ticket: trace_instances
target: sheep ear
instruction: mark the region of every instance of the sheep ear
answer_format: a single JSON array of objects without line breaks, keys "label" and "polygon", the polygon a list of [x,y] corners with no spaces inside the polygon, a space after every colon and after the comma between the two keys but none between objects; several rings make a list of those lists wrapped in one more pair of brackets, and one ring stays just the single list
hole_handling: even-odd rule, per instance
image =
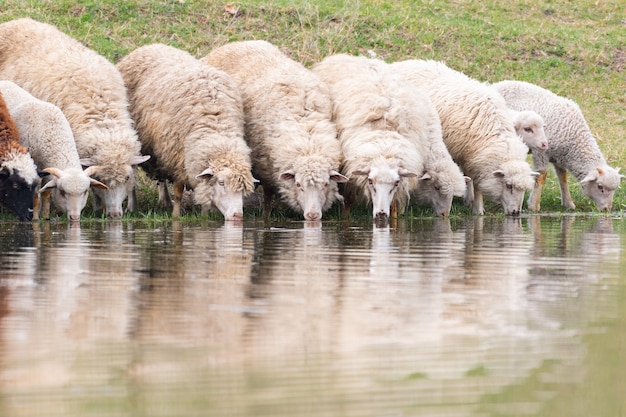
[{"label": "sheep ear", "polygon": [[463,177],[465,182],[468,183],[469,183],[473,180],[468,176],[465,176]]},{"label": "sheep ear", "polygon": [[94,162],[91,158],[83,158],[79,160],[82,166],[84,166],[88,167],[96,164]]},{"label": "sheep ear", "polygon": [[338,183],[344,183],[348,181],[348,178],[345,176],[334,170],[331,170],[330,173],[330,179]]},{"label": "sheep ear", "polygon": [[197,179],[210,179],[214,174],[213,170],[211,168],[207,168],[195,177]]},{"label": "sheep ear", "polygon": [[104,190],[109,189],[109,187],[103,183],[94,179],[91,179],[90,183],[90,187],[95,188],[106,189]]},{"label": "sheep ear", "polygon": [[505,176],[504,171],[499,169],[499,170],[494,171],[493,174],[493,175],[497,177],[502,178]]},{"label": "sheep ear", "polygon": [[58,178],[60,178],[64,175],[63,171],[57,168],[53,167],[49,167],[44,169],[43,168],[43,173],[50,174]]},{"label": "sheep ear", "polygon": [[596,181],[598,178],[598,171],[591,170],[588,175],[579,182],[582,184],[587,184],[587,183]]},{"label": "sheep ear", "polygon": [[533,177],[539,177],[541,175],[540,172],[535,171],[531,171],[530,175]]},{"label": "sheep ear", "polygon": [[282,172],[279,177],[281,180],[291,180],[295,178],[295,171],[293,170],[289,170],[287,171]]},{"label": "sheep ear", "polygon": [[425,171],[421,177],[419,179],[420,181],[427,180],[431,180],[432,178],[430,174],[426,171]]},{"label": "sheep ear", "polygon": [[89,177],[90,177],[95,174],[100,170],[100,166],[94,165],[90,165],[92,166],[88,166],[84,171],[84,174]]},{"label": "sheep ear", "polygon": [[401,168],[398,170],[398,174],[402,177],[417,177],[417,174],[411,172],[403,168]]},{"label": "sheep ear", "polygon": [[44,190],[54,188],[57,186],[57,178],[53,177],[50,181],[47,182],[44,186],[40,188],[39,193],[42,193]]},{"label": "sheep ear", "polygon": [[351,173],[351,175],[369,175],[371,168],[369,167],[364,167],[360,169],[358,169],[356,170]]},{"label": "sheep ear", "polygon": [[131,160],[130,164],[133,165],[137,165],[142,163],[150,159],[150,155],[144,155],[142,156],[134,156]]}]

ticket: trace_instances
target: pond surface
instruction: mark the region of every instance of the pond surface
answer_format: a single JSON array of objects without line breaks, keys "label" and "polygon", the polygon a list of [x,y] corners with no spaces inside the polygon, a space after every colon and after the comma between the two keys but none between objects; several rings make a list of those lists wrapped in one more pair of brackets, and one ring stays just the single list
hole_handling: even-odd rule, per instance
[{"label": "pond surface", "polygon": [[626,229],[622,217],[530,216],[521,218],[407,219],[390,228],[375,228],[370,224],[288,222],[272,227],[249,221],[238,225],[210,222],[200,224],[127,222],[86,223],[76,227],[60,223],[23,224],[7,222],[0,225],[0,416],[569,416],[618,416],[626,414],[626,272],[622,246]]}]

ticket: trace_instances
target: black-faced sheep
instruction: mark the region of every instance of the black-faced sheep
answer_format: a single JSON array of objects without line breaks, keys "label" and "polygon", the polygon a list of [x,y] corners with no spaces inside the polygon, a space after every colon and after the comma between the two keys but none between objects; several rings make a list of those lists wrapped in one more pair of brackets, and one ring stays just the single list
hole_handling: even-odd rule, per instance
[{"label": "black-faced sheep", "polygon": [[619,168],[613,168],[608,165],[578,105],[571,100],[557,95],[546,89],[530,83],[519,81],[503,81],[492,85],[505,99],[508,106],[516,111],[531,110],[539,114],[546,123],[545,131],[549,146],[546,152],[532,152],[534,168],[540,173],[533,190],[528,200],[528,205],[531,210],[538,211],[540,207],[541,192],[547,175],[548,162],[552,162],[559,181],[562,205],[573,210],[575,205],[570,194],[567,179],[567,170],[579,181],[584,194],[593,200],[600,211],[610,211],[614,193],[623,177],[619,172]]},{"label": "black-faced sheep", "polygon": [[452,157],[464,173],[472,178],[473,188],[468,187],[468,203],[473,204],[473,214],[484,214],[483,196],[502,205],[506,215],[518,215],[521,210],[525,192],[531,189],[534,183],[534,174],[526,161],[528,149],[517,136],[505,102],[493,89],[454,70],[439,62],[434,61],[408,60],[391,64],[391,66],[417,87],[426,92],[437,108],[442,124],[444,141]]},{"label": "black-faced sheep", "polygon": [[233,78],[240,88],[244,104],[245,132],[246,140],[252,151],[253,172],[260,180],[265,193],[264,216],[269,216],[272,195],[277,192],[292,209],[303,213],[306,220],[320,220],[324,212],[340,197],[336,183],[348,180],[338,172],[342,156],[335,125],[331,120],[331,104],[327,86],[311,71],[282,53],[277,47],[265,41],[246,41],[231,43],[215,49],[206,56],[203,61],[223,70]]},{"label": "black-faced sheep", "polygon": [[226,73],[198,60],[185,51],[161,44],[153,44],[138,48],[120,61],[118,67],[127,86],[131,112],[142,144],[142,153],[152,155],[152,160],[142,167],[160,181],[169,180],[173,182],[174,195],[173,218],[180,215],[182,194],[185,186],[193,187],[195,202],[205,207],[216,206],[227,220],[241,219],[243,215],[243,197],[254,190],[254,179],[251,172],[250,150],[244,139],[243,105],[238,88]]},{"label": "black-faced sheep", "polygon": [[[345,186],[344,196],[347,211],[355,201],[363,200],[372,205],[374,219],[387,218],[396,214],[391,211],[393,206],[400,210],[406,207],[410,194],[418,189],[419,178],[424,171],[425,156],[430,150],[431,135],[441,137],[441,131],[434,125],[439,121],[431,113],[422,111],[419,92],[412,88],[407,88],[406,83],[382,60],[338,54],[327,57],[313,66],[313,71],[321,77],[329,86],[333,103],[333,118],[337,126],[344,156],[342,171],[350,180]],[[463,176],[459,173],[460,182],[464,185]]]},{"label": "black-faced sheep", "polygon": [[[104,184],[89,177],[98,167],[89,167],[83,172],[70,126],[60,109],[52,104],[37,99],[11,81],[1,80],[0,85],[0,90],[3,95],[19,131],[20,143],[27,148],[38,168],[50,174],[45,184],[39,191],[42,197],[41,206],[42,218],[49,218],[50,212],[50,196],[57,208],[66,213],[71,221],[79,221],[81,212],[86,204],[90,187],[96,187],[107,188]],[[33,217],[34,221],[39,218],[39,205],[36,197]]]},{"label": "black-faced sheep", "polygon": [[0,78],[13,81],[38,99],[52,103],[61,109],[71,126],[82,165],[100,167],[94,176],[110,188],[93,188],[96,209],[103,203],[107,215],[112,218],[122,217],[122,204],[134,182],[133,166],[146,161],[150,156],[139,156],[140,145],[129,114],[126,92],[122,78],[115,66],[102,56],[50,25],[26,18],[7,22],[0,25]]},{"label": "black-faced sheep", "polygon": [[40,180],[40,175],[32,158],[25,147],[19,143],[19,134],[18,129],[10,113],[7,104],[0,93],[0,203],[16,215],[20,221],[32,220],[33,214],[34,194]]}]

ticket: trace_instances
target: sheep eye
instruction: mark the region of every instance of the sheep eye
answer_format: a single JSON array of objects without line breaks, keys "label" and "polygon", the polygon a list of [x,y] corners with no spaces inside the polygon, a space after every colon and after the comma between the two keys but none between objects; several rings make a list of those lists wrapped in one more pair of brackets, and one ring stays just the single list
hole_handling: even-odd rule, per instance
[{"label": "sheep eye", "polygon": [[603,193],[604,191],[604,187],[602,185],[598,185],[598,187],[599,191]]},{"label": "sheep eye", "polygon": [[300,182],[296,182],[296,186],[299,188],[303,188],[302,187]]},{"label": "sheep eye", "polygon": [[396,182],[395,180],[394,187],[395,188],[396,186],[397,188],[400,182],[398,179]]},{"label": "sheep eye", "polygon": [[374,180],[370,178],[371,179],[368,179],[369,184],[373,186],[374,184]]},{"label": "sheep eye", "polygon": [[441,186],[434,186],[434,189],[438,192],[442,191],[441,190]]},{"label": "sheep eye", "polygon": [[523,129],[525,130],[524,131],[528,133],[532,133],[533,132],[532,128],[527,127]]},{"label": "sheep eye", "polygon": [[511,191],[513,190],[513,188],[512,184],[506,184],[507,189]]},{"label": "sheep eye", "polygon": [[224,180],[219,180],[218,183],[220,186],[224,187],[225,183]]},{"label": "sheep eye", "polygon": [[65,198],[66,196],[66,192],[63,190],[59,190],[60,195]]}]

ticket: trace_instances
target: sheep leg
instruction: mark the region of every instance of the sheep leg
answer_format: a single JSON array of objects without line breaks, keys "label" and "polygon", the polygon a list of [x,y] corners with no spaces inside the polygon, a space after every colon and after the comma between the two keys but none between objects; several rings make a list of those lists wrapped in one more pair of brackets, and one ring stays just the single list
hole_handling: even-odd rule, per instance
[{"label": "sheep leg", "polygon": [[474,192],[474,185],[473,180],[470,179],[466,184],[466,190],[464,198],[464,204],[468,206],[473,206],[474,201],[475,197]]},{"label": "sheep leg", "polygon": [[129,186],[129,189],[127,194],[128,196],[126,211],[129,212],[135,212],[137,209],[137,202],[136,191],[134,186]]},{"label": "sheep leg", "polygon": [[[35,209],[34,214],[37,214],[41,208],[41,217],[46,220],[50,219],[51,197],[51,190],[46,188],[41,194],[34,208]],[[36,219],[33,217],[34,221]]]},{"label": "sheep leg", "polygon": [[176,218],[180,217],[181,213],[181,203],[184,190],[184,182],[175,182],[173,185],[173,192],[174,196],[173,203],[172,218]]},{"label": "sheep leg", "polygon": [[534,187],[531,191],[527,203],[529,211],[535,211],[535,212],[540,210],[540,200],[542,192],[543,186],[547,177],[547,171],[545,170],[539,171],[540,175],[536,178]]},{"label": "sheep leg", "polygon": [[353,205],[354,200],[351,194],[352,193],[345,193],[344,198],[344,202],[342,210],[342,219],[346,220],[349,218],[352,205]]},{"label": "sheep leg", "polygon": [[572,199],[569,189],[567,179],[567,171],[563,168],[555,165],[554,167],[556,172],[559,183],[560,188],[561,200],[561,204],[565,207],[569,209],[574,209],[575,205]]},{"label": "sheep leg", "polygon": [[263,218],[265,221],[269,221],[271,212],[272,210],[272,204],[273,190],[269,187],[263,186],[264,195],[263,208]]},{"label": "sheep leg", "polygon": [[474,190],[473,213],[473,214],[478,215],[484,215],[484,211],[483,196],[481,191],[476,189]]},{"label": "sheep leg", "polygon": [[37,192],[35,192],[33,202],[33,216],[32,220],[34,221],[39,220],[39,206],[40,202],[39,193]]},{"label": "sheep leg", "polygon": [[161,208],[169,209],[173,207],[172,201],[167,186],[167,181],[163,180],[164,181],[157,181],[158,197],[158,203]]},{"label": "sheep leg", "polygon": [[391,204],[390,211],[390,218],[393,219],[397,219],[398,217],[398,204],[397,200],[394,199]]}]

